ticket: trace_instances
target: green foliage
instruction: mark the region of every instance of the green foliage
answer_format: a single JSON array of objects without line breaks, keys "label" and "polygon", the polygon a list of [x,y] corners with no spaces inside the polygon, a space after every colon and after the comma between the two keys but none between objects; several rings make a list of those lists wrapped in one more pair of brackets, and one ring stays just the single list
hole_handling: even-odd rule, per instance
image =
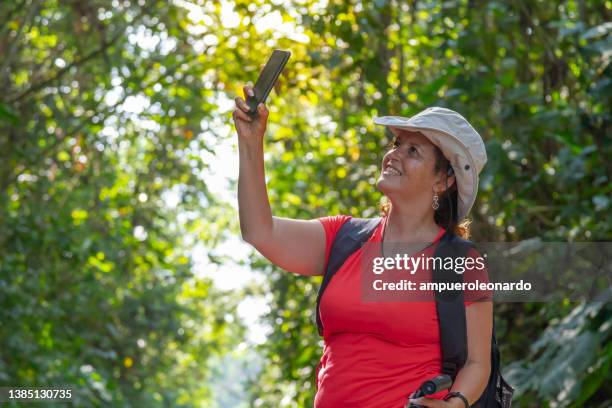
[{"label": "green foliage", "polygon": [[[77,406],[174,406],[201,405],[210,400],[208,358],[227,349],[242,337],[240,324],[231,324],[237,297],[216,291],[209,280],[197,276],[190,256],[194,237],[209,241],[205,207],[215,202],[202,176],[207,167],[200,156],[207,146],[200,134],[213,114],[212,86],[205,83],[206,59],[192,47],[190,33],[185,29],[186,10],[163,2],[98,1],[88,2],[24,1],[3,3],[0,7],[0,47],[3,57],[0,63],[0,143],[2,158],[0,171],[0,385],[23,386],[74,385]],[[221,216],[214,222],[221,228],[226,221]]]},{"label": "green foliage", "polygon": [[[243,340],[243,329],[232,316],[238,296],[220,292],[196,273],[191,255],[196,241],[213,246],[238,233],[237,212],[211,192],[218,179],[210,165],[216,146],[233,138],[226,106],[256,74],[273,48],[291,49],[293,56],[269,100],[270,120],[266,143],[268,188],[275,215],[306,219],[332,214],[375,215],[381,194],[373,187],[389,135],[372,123],[372,116],[391,114],[410,116],[431,105],[453,108],[470,120],[486,141],[489,161],[482,174],[480,194],[472,213],[475,239],[483,241],[521,240],[536,236],[547,240],[608,241],[612,235],[608,215],[611,202],[610,89],[610,2],[586,0],[556,1],[314,1],[274,2],[237,0],[233,3],[96,0],[84,2],[22,0],[0,4],[0,152],[0,385],[76,384],[79,406],[212,405],[207,377],[218,388],[224,352]],[[610,403],[609,301],[605,304],[497,304],[498,335],[512,380],[520,387],[520,406],[604,406]],[[290,275],[255,257],[250,266],[267,274],[264,290],[272,297],[266,320],[274,330],[259,350],[266,360],[251,386],[250,403],[257,406],[312,406],[315,389],[315,370],[322,350],[312,314],[319,280]],[[555,372],[564,382],[530,376]],[[264,30],[259,23],[267,18],[277,18]],[[221,402],[238,401],[235,395],[222,395]],[[567,359],[569,351],[580,351],[578,360]],[[547,371],[546,364],[557,364],[557,371]],[[211,263],[224,262],[209,253]],[[576,361],[576,369],[560,363]]]},{"label": "green foliage", "polygon": [[507,367],[508,378],[517,388],[523,402],[533,404],[542,399],[550,401],[552,406],[567,407],[582,407],[600,389],[612,380],[610,367],[612,360],[612,291],[606,290],[594,301],[576,306],[568,315],[557,321],[553,321],[538,340],[532,344],[526,360],[513,363]]},{"label": "green foliage", "polygon": [[[372,124],[372,116],[388,114],[410,116],[431,105],[449,107],[462,113],[473,123],[486,141],[489,161],[482,174],[479,198],[472,214],[474,238],[481,241],[514,241],[536,236],[546,240],[610,240],[612,229],[605,216],[609,211],[611,184],[609,27],[610,5],[596,2],[493,1],[489,2],[461,1],[378,2],[330,1],[323,6],[317,2],[297,2],[281,11],[287,19],[295,18],[308,37],[307,44],[280,37],[273,46],[290,48],[294,52],[277,95],[272,96],[270,124],[266,143],[268,187],[274,214],[302,219],[341,213],[363,216],[374,216],[380,195],[373,186],[389,135]],[[253,403],[265,406],[311,406],[314,394],[314,371],[321,353],[320,340],[313,326],[313,307],[318,280],[295,277],[266,265],[273,308],[266,319],[275,330],[262,348],[271,362],[253,386]],[[529,358],[525,353],[552,320],[573,312],[572,304],[502,304],[495,307],[504,363]],[[612,398],[602,383],[609,376],[606,364],[594,376],[573,378],[589,393],[565,395],[585,404],[600,404]],[[518,401],[542,405],[557,399],[559,393],[541,391],[539,395]],[[263,8],[250,9],[249,18],[255,21],[270,11]],[[600,347],[592,358],[605,358],[610,350]],[[272,35],[266,31],[257,37],[262,42]],[[258,54],[252,61],[263,60]]]}]

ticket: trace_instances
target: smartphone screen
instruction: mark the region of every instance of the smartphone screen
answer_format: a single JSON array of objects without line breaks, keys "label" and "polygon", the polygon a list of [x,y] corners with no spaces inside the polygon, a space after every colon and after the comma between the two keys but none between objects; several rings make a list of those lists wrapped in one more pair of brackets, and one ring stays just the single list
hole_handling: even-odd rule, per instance
[{"label": "smartphone screen", "polygon": [[274,50],[271,56],[261,72],[253,89],[255,96],[253,97],[247,97],[246,102],[250,109],[249,114],[252,115],[257,115],[257,105],[265,102],[278,77],[282,71],[291,53],[288,51],[278,50]]}]

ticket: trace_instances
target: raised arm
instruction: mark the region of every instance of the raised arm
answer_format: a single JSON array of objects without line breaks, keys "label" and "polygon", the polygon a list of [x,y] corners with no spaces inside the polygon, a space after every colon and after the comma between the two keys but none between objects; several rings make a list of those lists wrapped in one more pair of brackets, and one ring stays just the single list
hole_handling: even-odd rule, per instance
[{"label": "raised arm", "polygon": [[[255,119],[247,114],[248,106],[242,97],[235,97],[236,108],[232,113],[238,135],[239,161],[238,198],[240,226],[243,239],[255,247],[259,252],[273,263],[288,271],[304,275],[319,275],[323,273],[325,258],[325,235],[323,227],[318,220],[299,220],[276,217],[272,216],[265,180],[263,141],[268,119],[268,110],[262,103],[258,107],[258,115]],[[244,86],[245,95],[253,90],[250,86]]]}]

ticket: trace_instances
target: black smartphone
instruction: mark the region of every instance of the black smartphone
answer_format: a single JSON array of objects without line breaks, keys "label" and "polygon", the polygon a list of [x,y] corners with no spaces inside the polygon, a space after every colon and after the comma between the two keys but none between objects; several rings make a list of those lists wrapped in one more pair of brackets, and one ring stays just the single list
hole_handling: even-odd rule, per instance
[{"label": "black smartphone", "polygon": [[247,96],[246,102],[249,107],[248,115],[257,116],[257,107],[259,103],[265,103],[266,100],[278,77],[286,64],[291,54],[289,51],[279,50],[274,50],[271,56],[261,72],[253,89],[255,97]]}]

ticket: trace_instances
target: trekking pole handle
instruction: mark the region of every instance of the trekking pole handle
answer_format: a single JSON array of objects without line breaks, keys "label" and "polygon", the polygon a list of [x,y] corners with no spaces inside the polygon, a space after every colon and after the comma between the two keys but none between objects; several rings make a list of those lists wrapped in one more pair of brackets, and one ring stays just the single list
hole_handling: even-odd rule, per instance
[{"label": "trekking pole handle", "polygon": [[[424,382],[420,386],[418,390],[411,394],[409,399],[414,398],[418,398],[424,396],[431,395],[443,390],[448,389],[452,386],[452,378],[448,375],[444,374],[435,377]],[[408,401],[405,406],[405,408],[419,408],[419,405],[413,404]]]}]

